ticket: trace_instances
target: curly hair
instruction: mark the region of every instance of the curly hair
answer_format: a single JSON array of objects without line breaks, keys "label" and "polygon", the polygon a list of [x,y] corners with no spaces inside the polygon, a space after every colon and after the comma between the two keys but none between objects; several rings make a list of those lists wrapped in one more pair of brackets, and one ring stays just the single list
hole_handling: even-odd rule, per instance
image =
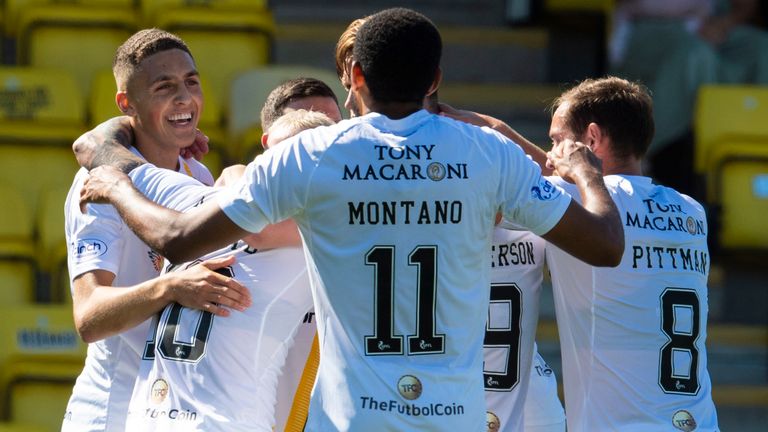
[{"label": "curly hair", "polygon": [[433,23],[425,16],[412,10],[403,8],[394,8],[384,10],[368,17],[357,32],[353,52],[354,58],[360,65],[369,90],[373,98],[380,102],[415,102],[421,104],[436,76],[439,66],[442,50],[442,40],[439,32]]}]

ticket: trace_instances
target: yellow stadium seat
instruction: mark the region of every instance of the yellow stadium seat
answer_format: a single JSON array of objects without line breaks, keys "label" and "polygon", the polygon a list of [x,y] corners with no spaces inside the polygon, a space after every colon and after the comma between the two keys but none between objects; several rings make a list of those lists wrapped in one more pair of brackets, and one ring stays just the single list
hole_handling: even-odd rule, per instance
[{"label": "yellow stadium seat", "polygon": [[5,184],[0,184],[0,200],[3,204],[4,208],[0,215],[0,305],[22,305],[31,303],[35,298],[34,292],[35,284],[35,255],[33,246],[34,240],[31,219],[27,204],[17,190]]},{"label": "yellow stadium seat", "polygon": [[19,422],[4,422],[0,421],[0,432],[50,432],[47,428],[41,426],[28,424]]},{"label": "yellow stadium seat", "polygon": [[6,368],[3,376],[6,390],[7,412],[9,420],[42,427],[51,432],[60,430],[61,424],[65,414],[67,404],[77,377],[82,369],[82,362],[42,361],[15,363]]},{"label": "yellow stadium seat", "polygon": [[92,128],[106,120],[116,116],[122,115],[121,111],[118,109],[115,98],[116,92],[116,83],[111,69],[105,69],[97,72],[91,84],[91,89],[89,93],[88,112],[88,125]]},{"label": "yellow stadium seat", "polygon": [[601,12],[608,13],[612,12],[615,6],[615,0],[545,0],[545,8],[550,11],[567,11],[571,12],[576,11],[580,11]]},{"label": "yellow stadium seat", "polygon": [[[4,0],[5,6],[5,33],[12,38],[17,36],[19,18],[23,10],[34,7],[56,7],[63,2],[60,0]],[[134,0],[66,0],[68,4],[76,5],[84,7],[105,7],[127,9],[133,8]]]},{"label": "yellow stadium seat", "polygon": [[204,0],[200,1],[180,0],[139,0],[143,22],[150,23],[156,22],[158,11],[166,12],[171,9],[183,7],[201,7],[240,12],[245,11],[254,11],[259,12],[268,10],[267,4],[267,0]]},{"label": "yellow stadium seat", "polygon": [[728,153],[730,141],[737,140],[748,142],[760,143],[765,142],[768,137],[768,124],[765,120],[768,116],[768,87],[747,85],[707,85],[701,87],[698,94],[694,118],[695,146],[695,160],[694,167],[697,172],[703,173],[712,168],[713,161]]},{"label": "yellow stadium seat", "polygon": [[67,70],[74,76],[83,95],[87,95],[93,78],[98,71],[111,67],[116,50],[137,28],[136,14],[133,9],[126,8],[56,3],[48,5],[27,7],[21,10],[18,17],[17,58],[18,64],[42,67],[56,67]]},{"label": "yellow stadium seat", "polygon": [[708,85],[701,88],[698,95],[694,121],[695,144],[694,167],[697,172],[706,176],[706,192],[707,202],[720,212],[715,215],[719,217],[720,229],[718,238],[721,246],[728,248],[768,249],[768,233],[763,227],[761,218],[768,211],[768,124],[765,120],[768,116],[768,87],[720,85]]},{"label": "yellow stadium seat", "polygon": [[[67,305],[35,305],[23,307],[0,307],[0,314],[6,321],[0,328],[0,346],[4,347],[0,352],[0,420],[8,420],[50,427],[52,423],[60,424],[63,417],[66,398],[83,363],[87,346],[78,336],[74,327],[71,307]],[[37,405],[46,408],[34,410],[35,398],[42,402]],[[42,383],[46,385],[38,386],[33,383]],[[51,394],[51,387],[57,387]],[[30,410],[30,400],[33,405]]]},{"label": "yellow stadium seat", "polygon": [[288,80],[301,77],[315,78],[325,82],[334,92],[341,105],[345,101],[346,91],[341,84],[335,72],[318,68],[299,65],[272,65],[251,69],[237,76],[231,84],[228,108],[228,133],[230,141],[237,143],[238,153],[241,159],[235,161],[241,163],[246,162],[241,158],[250,157],[259,152],[261,134],[260,113],[264,103],[270,92],[280,84]]},{"label": "yellow stadium seat", "polygon": [[732,159],[724,162],[720,172],[721,214],[721,226],[719,236],[720,245],[725,248],[756,249],[768,250],[768,232],[765,228],[763,219],[768,212],[768,148],[765,148],[761,156],[755,155]]},{"label": "yellow stadium seat", "polygon": [[70,145],[74,139],[84,132],[84,110],[83,99],[72,76],[65,71],[53,68],[13,67],[0,67],[0,143],[41,144]]},{"label": "yellow stadium seat", "polygon": [[200,7],[184,7],[165,10],[158,15],[152,24],[178,35],[188,44],[201,74],[217,95],[226,95],[230,83],[236,74],[257,66],[266,64],[270,61],[272,38],[274,31],[274,22],[271,14],[267,11],[234,11],[223,9]]},{"label": "yellow stadium seat", "polygon": [[70,147],[7,145],[0,145],[0,183],[14,188],[21,194],[29,209],[33,222],[39,210],[43,190],[71,184],[75,174],[79,168]]},{"label": "yellow stadium seat", "polygon": [[67,185],[44,190],[40,199],[40,207],[36,217],[35,228],[37,242],[36,253],[38,268],[48,276],[49,283],[47,287],[49,291],[46,296],[47,299],[57,302],[70,298],[67,267],[67,246],[65,236],[64,205],[69,188]]}]

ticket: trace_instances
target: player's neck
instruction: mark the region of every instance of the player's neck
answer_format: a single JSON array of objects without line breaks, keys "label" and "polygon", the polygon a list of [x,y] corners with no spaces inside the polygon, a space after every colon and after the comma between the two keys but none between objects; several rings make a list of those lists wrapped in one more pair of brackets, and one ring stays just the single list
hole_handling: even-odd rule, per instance
[{"label": "player's neck", "polygon": [[402,119],[418,111],[423,108],[422,103],[394,102],[379,102],[371,100],[367,104],[368,112],[376,112],[385,116],[391,119]]},{"label": "player's neck", "polygon": [[620,175],[643,176],[641,160],[633,157],[622,159],[606,159],[602,161],[603,167],[603,175]]},{"label": "player's neck", "polygon": [[137,135],[134,145],[144,158],[150,163],[160,168],[168,169],[177,171],[179,167],[178,156],[179,158],[179,151],[171,147],[164,147],[160,145],[148,142],[148,140]]}]

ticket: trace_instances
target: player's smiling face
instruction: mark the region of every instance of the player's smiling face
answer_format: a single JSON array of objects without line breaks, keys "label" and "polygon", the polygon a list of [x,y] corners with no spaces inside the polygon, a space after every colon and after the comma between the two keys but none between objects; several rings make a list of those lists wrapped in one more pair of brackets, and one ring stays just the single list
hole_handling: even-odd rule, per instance
[{"label": "player's smiling face", "polygon": [[194,140],[195,132],[203,106],[203,98],[198,74],[193,60],[189,54],[179,49],[172,49],[157,53],[143,60],[138,70],[128,86],[130,100],[134,110],[133,115],[138,127],[137,134],[143,142],[151,142],[155,145],[179,148],[190,145]]}]

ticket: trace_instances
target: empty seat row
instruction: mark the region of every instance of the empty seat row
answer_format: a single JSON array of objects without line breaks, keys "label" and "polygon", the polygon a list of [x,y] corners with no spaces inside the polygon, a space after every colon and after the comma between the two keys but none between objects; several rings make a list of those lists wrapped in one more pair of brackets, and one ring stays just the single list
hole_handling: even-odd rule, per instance
[{"label": "empty seat row", "polygon": [[[115,103],[115,83],[110,69],[103,69],[96,74],[87,93],[80,92],[72,76],[64,70],[52,68],[12,67],[0,67],[0,144],[37,144],[69,146],[73,140],[88,129],[107,119],[121,114]],[[217,172],[220,167],[214,158],[242,163],[243,155],[252,153],[258,145],[261,132],[259,116],[261,108],[269,92],[283,81],[301,76],[318,78],[328,83],[343,103],[345,91],[332,71],[302,66],[276,66],[268,65],[248,69],[235,75],[230,81],[220,78],[218,87],[224,87],[227,91],[223,94],[212,83],[218,80],[202,75],[201,83],[205,101],[199,124],[200,129],[209,136],[214,153],[208,160],[214,164],[212,171]]]},{"label": "empty seat row", "polygon": [[[266,64],[270,61],[274,24],[271,14],[260,1],[232,0],[191,1],[183,0],[159,0],[143,3],[141,9],[133,8],[133,0],[74,0],[66,2],[47,0],[7,0],[4,17],[6,34],[16,41],[16,65],[64,69],[71,73],[83,95],[89,92],[95,76],[101,71],[110,68],[116,49],[132,34],[140,28],[158,27],[177,34],[187,43],[196,59],[198,69],[208,78],[214,91],[225,96],[226,85],[236,74],[253,67]],[[147,21],[140,19],[144,15],[151,18]]]},{"label": "empty seat row", "polygon": [[5,322],[0,328],[0,383],[0,431],[59,431],[67,402],[76,378],[82,369],[87,346],[76,333],[73,322],[71,307],[67,305],[30,305],[28,306],[0,306],[0,312]]},{"label": "empty seat row", "polygon": [[717,229],[716,233],[718,244],[724,248],[746,250],[768,250],[768,232],[765,228],[763,218],[768,212],[768,115],[768,88],[748,85],[706,85],[699,90],[694,119],[695,146],[694,151],[694,169],[706,182],[706,201],[710,205],[712,217]]}]

